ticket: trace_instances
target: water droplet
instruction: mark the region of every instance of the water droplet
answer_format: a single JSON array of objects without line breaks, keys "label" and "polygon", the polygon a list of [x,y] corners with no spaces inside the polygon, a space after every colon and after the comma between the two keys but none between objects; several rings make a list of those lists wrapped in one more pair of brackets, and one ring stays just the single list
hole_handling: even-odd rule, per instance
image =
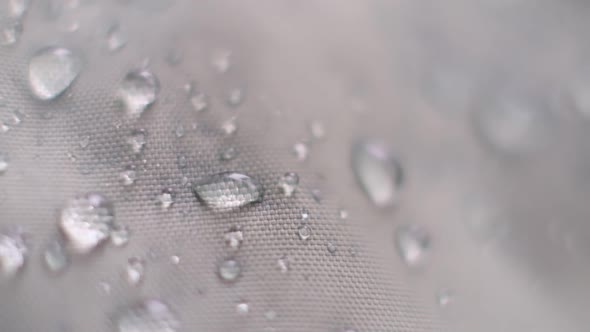
[{"label": "water droplet", "polygon": [[112,53],[116,52],[124,48],[128,41],[127,39],[121,30],[119,24],[113,24],[107,29],[106,38],[106,46],[108,50]]},{"label": "water droplet", "polygon": [[115,320],[118,332],[176,332],[180,327],[180,323],[176,316],[165,303],[158,300],[146,300],[121,312]]},{"label": "water droplet", "polygon": [[307,160],[309,153],[309,148],[307,144],[302,142],[299,142],[293,145],[293,152],[298,161],[302,162],[306,160]]},{"label": "water droplet", "polygon": [[439,307],[441,308],[445,308],[447,307],[453,302],[454,298],[454,292],[450,289],[446,288],[442,288],[437,292],[436,297],[436,301]]},{"label": "water droplet", "polygon": [[32,56],[29,62],[28,73],[29,86],[34,96],[41,100],[50,100],[55,98],[64,92],[73,82],[78,76],[82,69],[82,62],[81,58],[68,49],[57,47],[47,47],[39,51]]},{"label": "water droplet", "polygon": [[398,199],[400,187],[402,183],[402,169],[398,162],[389,154],[386,148],[378,143],[360,141],[352,145],[351,157],[352,161],[352,170],[360,185],[373,204],[380,208],[390,207],[394,205]]},{"label": "water droplet", "polygon": [[4,174],[8,170],[9,164],[9,159],[7,155],[3,153],[0,152],[0,175]]},{"label": "water droplet", "polygon": [[132,286],[137,286],[143,281],[145,273],[145,263],[141,258],[133,257],[129,259],[127,264],[125,268],[125,278],[128,283]]},{"label": "water droplet", "polygon": [[126,108],[127,115],[132,118],[139,118],[147,108],[155,102],[160,89],[157,77],[147,69],[137,69],[129,72],[125,77],[122,82],[118,92],[118,96],[125,106]]},{"label": "water droplet", "polygon": [[312,189],[311,192],[312,197],[316,203],[321,203],[322,198],[322,194],[320,190],[318,189]]},{"label": "water droplet", "polygon": [[90,136],[88,135],[84,135],[84,136],[80,138],[79,145],[82,149],[84,149],[89,146],[90,140]]},{"label": "water droplet", "polygon": [[323,139],[325,136],[325,129],[322,123],[316,120],[315,120],[310,123],[310,131],[313,138],[317,140]]},{"label": "water droplet", "polygon": [[345,220],[348,219],[349,214],[347,210],[343,209],[340,209],[338,213],[339,217],[341,220]]},{"label": "water droplet", "polygon": [[299,177],[297,173],[289,172],[287,173],[286,173],[279,179],[278,184],[279,190],[287,197],[291,197],[295,191],[299,183]]},{"label": "water droplet", "polygon": [[19,18],[23,16],[30,7],[30,0],[10,0],[6,1],[2,1],[0,4],[0,13],[4,16],[12,18]]},{"label": "water droplet", "polygon": [[224,50],[226,51],[218,51],[213,54],[211,61],[212,66],[221,73],[224,73],[228,71],[231,65],[231,53],[232,52]]},{"label": "water droplet", "polygon": [[233,227],[227,232],[226,232],[224,236],[226,245],[228,248],[234,251],[237,251],[240,247],[243,241],[243,233],[239,227]]},{"label": "water droplet", "polygon": [[113,209],[112,204],[105,199],[102,195],[96,194],[88,194],[82,197],[70,199],[62,209],[60,213],[59,226],[72,248],[76,251],[83,254],[91,251],[104,241],[109,238],[114,219]]},{"label": "water droplet", "polygon": [[130,232],[128,228],[128,227],[120,225],[115,225],[111,231],[110,235],[111,241],[112,244],[117,247],[122,247],[126,245],[129,241],[130,237]]},{"label": "water droplet", "polygon": [[229,136],[235,134],[238,128],[237,122],[237,118],[236,117],[232,117],[226,121],[221,124],[221,128],[226,135]]},{"label": "water droplet", "polygon": [[170,208],[174,203],[174,196],[173,192],[169,189],[164,189],[157,198],[157,202],[160,207],[164,210],[166,210]]},{"label": "water droplet", "polygon": [[127,139],[127,143],[128,143],[130,147],[132,152],[137,155],[142,153],[144,149],[146,142],[146,132],[143,130],[136,130],[131,133],[131,134]]},{"label": "water droplet", "polygon": [[223,149],[220,154],[220,159],[223,161],[228,161],[234,159],[237,155],[237,149],[234,147],[228,147],[224,149]]},{"label": "water droplet", "polygon": [[179,264],[181,259],[180,258],[178,255],[174,255],[170,257],[170,260],[173,265],[177,265]]},{"label": "water droplet", "polygon": [[185,130],[184,126],[180,123],[179,122],[176,126],[175,130],[175,134],[177,138],[182,138],[185,134]]},{"label": "water droplet", "polygon": [[239,315],[244,316],[248,314],[249,312],[249,304],[245,302],[241,302],[236,305],[236,311],[238,314]]},{"label": "water droplet", "polygon": [[277,265],[281,273],[287,273],[289,270],[289,261],[287,256],[283,256],[277,260]]},{"label": "water droplet", "polygon": [[410,267],[421,267],[425,262],[430,250],[431,241],[430,236],[424,228],[416,225],[401,225],[396,228],[395,235],[395,242],[398,252],[404,263]]},{"label": "water droplet", "polygon": [[306,221],[308,220],[310,216],[310,211],[304,208],[302,208],[300,213],[300,217],[302,221]]},{"label": "water droplet", "polygon": [[299,227],[297,233],[300,239],[305,241],[309,239],[311,236],[311,231],[310,227],[306,225],[303,225]]},{"label": "water droplet", "polygon": [[207,95],[201,92],[193,92],[191,96],[190,97],[190,103],[192,107],[195,111],[199,113],[205,111],[209,106],[209,99]]},{"label": "water droplet", "polygon": [[4,22],[0,22],[0,46],[11,46],[17,43],[19,40],[23,30],[22,24],[18,21],[6,21]]},{"label": "water droplet", "polygon": [[22,236],[22,232],[18,229],[16,229],[0,233],[0,271],[4,277],[11,278],[24,267],[27,257],[28,249]]},{"label": "water droplet", "polygon": [[136,171],[130,168],[128,168],[120,173],[119,175],[120,181],[124,186],[130,186],[134,184],[137,177]]},{"label": "water droplet", "polygon": [[53,273],[58,273],[64,270],[69,264],[69,260],[66,252],[63,246],[60,241],[55,240],[48,245],[45,250],[43,254],[43,260],[46,267]]},{"label": "water droplet", "polygon": [[335,254],[337,250],[337,248],[335,244],[331,242],[328,242],[327,245],[327,249],[330,254]]},{"label": "water droplet", "polygon": [[228,93],[227,100],[228,105],[235,107],[239,106],[243,101],[244,99],[244,94],[242,90],[238,88],[234,88]]},{"label": "water droplet", "polygon": [[206,204],[206,205],[215,209],[224,210],[242,207],[249,204],[262,201],[263,197],[263,187],[259,181],[247,175],[234,172],[225,172],[214,175],[203,181],[197,183],[193,185],[193,190],[198,199]]},{"label": "water droplet", "polygon": [[220,263],[218,267],[218,272],[219,276],[223,281],[228,282],[234,282],[240,276],[241,272],[241,265],[235,260],[231,259],[227,259]]},{"label": "water droplet", "polygon": [[10,126],[5,123],[1,122],[0,125],[0,133],[4,133],[8,132],[11,128]]}]

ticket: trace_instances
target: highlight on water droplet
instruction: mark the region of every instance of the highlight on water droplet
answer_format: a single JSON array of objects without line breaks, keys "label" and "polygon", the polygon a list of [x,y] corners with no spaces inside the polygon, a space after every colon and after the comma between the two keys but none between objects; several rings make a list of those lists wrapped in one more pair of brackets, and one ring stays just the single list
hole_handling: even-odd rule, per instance
[{"label": "highlight on water droplet", "polygon": [[248,315],[250,308],[249,309],[249,304],[246,302],[241,302],[236,305],[236,311],[238,315],[244,316]]},{"label": "highlight on water droplet", "polygon": [[225,210],[239,208],[254,203],[262,201],[263,197],[263,188],[261,183],[256,179],[245,174],[234,172],[225,172],[213,175],[192,185],[193,191],[197,198],[208,206],[217,210]]},{"label": "highlight on water droplet", "polygon": [[425,228],[412,224],[410,225],[401,225],[395,228],[395,243],[399,255],[404,263],[411,268],[418,268],[424,265],[429,255],[431,247],[431,237]]},{"label": "highlight on water droplet", "polygon": [[62,47],[47,47],[38,51],[30,58],[28,68],[28,76],[29,86],[31,91],[35,97],[41,100],[50,100],[54,99],[63,93],[71,85],[81,72],[82,68],[82,59],[76,54],[70,50]]},{"label": "highlight on water droplet", "polygon": [[139,118],[147,108],[151,106],[157,99],[159,93],[160,87],[158,79],[152,72],[144,68],[142,69],[138,69],[128,72],[121,83],[118,92],[118,99],[124,104],[128,117],[135,119]]}]

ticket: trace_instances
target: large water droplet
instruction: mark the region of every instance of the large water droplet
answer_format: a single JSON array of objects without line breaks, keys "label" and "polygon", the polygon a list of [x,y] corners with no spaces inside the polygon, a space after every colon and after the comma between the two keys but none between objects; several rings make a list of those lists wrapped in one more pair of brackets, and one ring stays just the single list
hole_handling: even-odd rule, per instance
[{"label": "large water droplet", "polygon": [[297,233],[300,239],[305,241],[309,239],[311,236],[311,231],[310,227],[306,225],[303,225],[298,228]]},{"label": "large water droplet", "polygon": [[79,75],[82,69],[82,62],[81,58],[66,48],[54,47],[47,47],[39,51],[33,55],[29,62],[28,73],[29,86],[34,96],[41,100],[50,100],[55,98],[65,91]]},{"label": "large water droplet", "polygon": [[243,241],[243,233],[239,227],[233,227],[227,232],[226,232],[224,236],[226,245],[229,248],[234,251],[237,251],[240,247]]},{"label": "large water droplet", "polygon": [[218,274],[221,279],[226,282],[233,282],[237,280],[241,273],[241,266],[236,260],[232,259],[228,259],[221,262],[218,266]]},{"label": "large water droplet", "polygon": [[180,327],[180,323],[176,316],[165,303],[158,300],[147,300],[125,310],[115,319],[118,332],[176,332]]},{"label": "large water droplet", "polygon": [[102,195],[96,194],[89,194],[82,197],[70,199],[61,210],[60,217],[58,225],[68,241],[72,249],[80,253],[87,253],[91,251],[104,241],[109,238],[114,219],[113,209],[112,204],[105,199]]},{"label": "large water droplet", "polygon": [[43,260],[45,265],[51,273],[58,273],[66,268],[69,264],[69,260],[66,252],[61,242],[57,240],[50,243],[45,249],[43,253]]},{"label": "large water droplet", "polygon": [[420,226],[416,225],[401,225],[396,228],[395,233],[395,242],[398,252],[398,253],[406,265],[413,268],[422,266],[427,258],[430,250],[431,242],[430,236],[426,230]]},{"label": "large water droplet", "polygon": [[289,172],[287,173],[286,173],[279,179],[278,183],[278,187],[281,192],[287,197],[291,197],[295,191],[299,183],[299,177],[297,173]]},{"label": "large water droplet", "polygon": [[28,250],[20,230],[16,229],[0,233],[0,271],[4,277],[11,278],[24,267],[27,257]]},{"label": "large water droplet", "polygon": [[18,21],[9,21],[1,22],[0,20],[0,46],[10,46],[16,44],[20,38],[23,30],[22,24]]},{"label": "large water droplet", "polygon": [[389,207],[395,204],[398,198],[399,192],[399,188],[402,183],[402,169],[398,162],[390,155],[385,147],[377,143],[360,141],[353,144],[351,153],[352,169],[355,176],[361,187],[374,205],[381,208]]},{"label": "large water droplet", "polygon": [[156,76],[147,69],[132,70],[126,75],[122,82],[118,92],[118,96],[125,106],[127,114],[130,118],[139,118],[146,109],[156,101],[159,91],[159,82]]},{"label": "large water droplet", "polygon": [[253,203],[262,201],[263,197],[263,188],[260,182],[253,178],[244,174],[233,172],[225,172],[214,175],[203,181],[198,182],[193,185],[193,190],[198,199],[206,204],[206,205],[215,209],[222,210],[237,208]]},{"label": "large water droplet", "polygon": [[134,130],[131,134],[127,139],[127,143],[128,143],[132,152],[137,155],[142,153],[146,143],[146,132],[143,130]]},{"label": "large water droplet", "polygon": [[141,258],[133,257],[129,259],[124,271],[125,280],[132,286],[137,286],[143,281],[145,273],[145,263]]},{"label": "large water droplet", "polygon": [[127,39],[121,30],[119,24],[112,24],[108,29],[106,35],[106,43],[107,49],[111,52],[116,52],[120,50],[125,47],[127,43]]},{"label": "large water droplet", "polygon": [[0,175],[4,174],[8,169],[9,165],[9,159],[7,155],[0,152]]}]

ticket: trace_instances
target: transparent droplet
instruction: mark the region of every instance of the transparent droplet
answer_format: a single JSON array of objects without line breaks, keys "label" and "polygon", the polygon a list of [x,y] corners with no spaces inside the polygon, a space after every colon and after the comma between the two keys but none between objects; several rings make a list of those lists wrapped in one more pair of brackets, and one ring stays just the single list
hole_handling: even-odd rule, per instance
[{"label": "transparent droplet", "polygon": [[306,160],[307,160],[309,153],[309,148],[307,144],[302,142],[299,142],[293,145],[293,152],[298,161],[302,162]]},{"label": "transparent droplet", "polygon": [[114,217],[112,204],[105,199],[102,195],[96,194],[86,194],[88,195],[68,200],[60,212],[59,227],[69,244],[73,250],[83,254],[91,251],[104,241],[109,238],[111,229],[113,225]]},{"label": "transparent droplet", "polygon": [[140,69],[131,71],[126,75],[121,84],[118,92],[118,96],[125,106],[127,114],[130,118],[139,118],[147,108],[153,104],[156,100],[160,89],[158,79],[153,73],[146,69]]},{"label": "transparent droplet", "polygon": [[173,192],[169,189],[165,189],[158,195],[157,200],[157,202],[160,207],[164,210],[169,209],[174,203],[174,196]]},{"label": "transparent droplet", "polygon": [[238,129],[237,121],[237,117],[232,117],[226,121],[221,124],[221,128],[226,135],[229,136],[235,134]]},{"label": "transparent droplet", "polygon": [[215,209],[224,210],[242,207],[249,204],[262,201],[263,197],[263,187],[259,181],[247,175],[235,172],[224,172],[212,176],[193,185],[193,190],[198,199],[210,207]]},{"label": "transparent droplet", "polygon": [[246,302],[241,302],[236,305],[236,312],[240,315],[244,316],[248,314],[249,312],[249,304]]},{"label": "transparent droplet", "polygon": [[175,130],[175,134],[177,138],[182,138],[185,134],[185,129],[183,125],[179,123],[178,125],[177,123]]},{"label": "transparent droplet", "polygon": [[119,332],[177,332],[180,328],[180,322],[174,313],[170,309],[168,305],[158,300],[147,300],[121,311],[115,319],[117,330]]},{"label": "transparent droplet", "polygon": [[121,30],[119,24],[113,24],[107,29],[106,38],[106,45],[108,50],[113,53],[118,51],[124,48],[128,41],[127,39]]},{"label": "transparent droplet", "polygon": [[224,149],[223,149],[220,154],[220,159],[223,161],[228,161],[234,159],[237,155],[237,149],[234,147],[228,147]]},{"label": "transparent droplet", "polygon": [[136,130],[131,133],[131,134],[127,139],[127,143],[128,143],[130,147],[132,152],[137,155],[142,153],[144,149],[146,142],[146,132],[143,130]]},{"label": "transparent droplet", "polygon": [[310,131],[313,138],[317,140],[323,139],[325,135],[325,129],[322,123],[316,120],[315,120],[310,123]]},{"label": "transparent droplet", "polygon": [[327,249],[330,254],[335,254],[337,250],[337,248],[335,244],[331,242],[328,242],[326,246],[327,246]]},{"label": "transparent droplet", "polygon": [[231,51],[227,51],[223,50],[225,51],[218,51],[213,54],[211,61],[212,66],[218,71],[221,73],[224,73],[228,71],[231,65]]},{"label": "transparent droplet", "polygon": [[297,173],[289,172],[283,175],[279,180],[277,185],[278,185],[279,190],[287,197],[291,197],[295,191],[299,183],[299,177]]},{"label": "transparent droplet", "polygon": [[289,261],[287,256],[281,256],[277,261],[277,265],[281,273],[287,273],[289,270],[290,266]]},{"label": "transparent droplet", "polygon": [[45,249],[43,253],[43,261],[46,267],[53,273],[57,273],[65,269],[69,265],[69,260],[66,252],[61,242],[55,240],[48,245]]},{"label": "transparent droplet", "polygon": [[360,141],[352,145],[351,157],[352,161],[352,170],[359,184],[374,205],[380,208],[393,206],[397,202],[402,181],[402,169],[398,162],[391,156],[385,147],[377,143]]},{"label": "transparent droplet", "polygon": [[310,213],[308,209],[302,208],[300,213],[300,217],[302,221],[307,221],[310,217]]},{"label": "transparent droplet", "polygon": [[170,257],[170,260],[173,265],[177,265],[179,264],[181,259],[180,258],[178,255],[174,255]]},{"label": "transparent droplet", "polygon": [[224,236],[226,245],[228,248],[234,251],[237,251],[240,247],[243,241],[243,233],[239,227],[233,227],[227,232],[226,232]]},{"label": "transparent droplet", "polygon": [[90,137],[89,135],[85,135],[80,138],[79,145],[82,149],[84,149],[89,146],[90,141]]},{"label": "transparent droplet", "polygon": [[298,228],[297,233],[300,239],[305,241],[309,239],[311,236],[311,231],[310,227],[306,225],[303,225]]},{"label": "transparent droplet", "polygon": [[27,259],[28,249],[22,236],[20,229],[15,229],[0,233],[0,271],[3,277],[10,278],[17,274],[24,266]]},{"label": "transparent droplet", "polygon": [[438,290],[436,294],[436,301],[437,303],[440,308],[445,308],[447,307],[453,302],[454,298],[454,293],[451,289],[445,288],[441,288],[443,289]]},{"label": "transparent droplet", "polygon": [[82,61],[80,57],[68,49],[57,47],[47,47],[34,54],[29,61],[28,72],[28,78],[31,91],[35,97],[41,100],[50,100],[55,98],[64,92],[73,82],[78,76],[82,69]]},{"label": "transparent droplet", "polygon": [[227,259],[220,263],[218,267],[218,274],[221,279],[226,282],[234,282],[240,276],[241,272],[241,266],[236,260],[232,259]]},{"label": "transparent droplet", "polygon": [[124,273],[126,281],[132,286],[137,286],[143,281],[145,273],[145,261],[137,257],[133,257],[128,260]]},{"label": "transparent droplet", "polygon": [[9,21],[1,22],[0,20],[0,46],[10,46],[16,44],[19,40],[23,30],[22,24],[18,21]]},{"label": "transparent droplet", "polygon": [[195,111],[199,113],[204,111],[208,109],[209,105],[209,99],[207,95],[201,92],[194,92],[190,97],[190,103],[192,107]]},{"label": "transparent droplet", "polygon": [[111,242],[114,246],[118,247],[122,247],[126,245],[129,241],[130,237],[130,232],[128,228],[128,227],[120,225],[115,225],[111,231],[110,238],[111,238]]},{"label": "transparent droplet", "polygon": [[395,242],[398,252],[404,263],[410,267],[420,267],[425,263],[430,251],[431,241],[430,236],[426,230],[422,227],[417,225],[399,225],[395,231]]},{"label": "transparent droplet", "polygon": [[9,159],[7,155],[3,153],[0,152],[0,175],[4,174],[8,170],[9,164]]},{"label": "transparent droplet", "polygon": [[123,171],[122,171],[119,175],[120,182],[125,186],[130,186],[134,184],[137,176],[136,171],[132,169],[127,169]]},{"label": "transparent droplet", "polygon": [[244,94],[242,90],[238,88],[237,88],[230,90],[227,97],[227,102],[230,106],[235,107],[239,106],[243,101],[244,97]]}]

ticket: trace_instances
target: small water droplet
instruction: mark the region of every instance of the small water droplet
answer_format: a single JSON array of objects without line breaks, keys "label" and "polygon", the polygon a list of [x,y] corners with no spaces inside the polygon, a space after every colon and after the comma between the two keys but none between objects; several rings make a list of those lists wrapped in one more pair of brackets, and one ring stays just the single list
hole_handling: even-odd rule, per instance
[{"label": "small water droplet", "polygon": [[137,286],[143,281],[145,273],[145,261],[137,257],[133,257],[129,259],[127,264],[125,268],[125,278],[128,283],[132,286]]},{"label": "small water droplet", "polygon": [[233,226],[228,232],[226,232],[224,236],[226,245],[228,248],[234,251],[237,251],[240,247],[243,241],[243,233],[239,227],[238,227]]},{"label": "small water droplet", "polygon": [[309,148],[307,144],[302,142],[299,142],[294,144],[293,148],[293,152],[298,161],[302,162],[306,160],[307,160],[309,153]]},{"label": "small water droplet", "polygon": [[20,21],[5,21],[0,23],[0,46],[12,46],[18,42],[22,33],[23,29],[22,25]]},{"label": "small water droplet", "polygon": [[59,227],[73,249],[78,252],[83,254],[91,251],[104,241],[109,238],[114,219],[113,209],[112,204],[105,199],[102,195],[96,194],[88,194],[84,196],[68,200],[60,212]]},{"label": "small water droplet", "polygon": [[50,272],[54,273],[58,273],[64,270],[69,264],[69,260],[66,252],[61,242],[57,240],[50,243],[45,249],[43,256],[43,262]]},{"label": "small water droplet", "polygon": [[395,243],[399,254],[405,264],[413,268],[422,266],[425,262],[429,253],[431,244],[430,236],[426,230],[420,226],[416,225],[399,225],[395,231]]},{"label": "small water droplet", "polygon": [[263,187],[259,181],[247,175],[234,172],[224,172],[212,176],[204,180],[193,185],[193,190],[198,199],[210,207],[219,210],[224,210],[242,207],[249,204],[262,201],[263,197]]},{"label": "small water droplet", "polygon": [[238,129],[237,121],[237,117],[232,117],[226,121],[221,124],[221,128],[226,135],[229,136],[235,134]]},{"label": "small water droplet", "polygon": [[112,53],[116,52],[122,49],[126,46],[128,41],[127,39],[121,30],[119,24],[115,23],[110,26],[107,30],[106,35],[106,46],[108,50]]},{"label": "small water droplet", "polygon": [[166,210],[170,208],[174,203],[174,193],[169,189],[164,189],[157,198],[157,202],[160,207],[164,210]]},{"label": "small water droplet", "polygon": [[10,278],[17,274],[24,266],[27,258],[28,249],[23,238],[21,229],[15,229],[0,233],[0,271],[5,278]]},{"label": "small water droplet", "polygon": [[445,288],[439,289],[436,295],[436,301],[439,307],[443,309],[447,307],[453,302],[454,298],[454,293],[451,289]]},{"label": "small water droplet", "polygon": [[128,143],[130,147],[132,152],[137,155],[142,153],[144,149],[146,142],[146,131],[142,130],[134,130],[131,134],[127,139],[127,143]]},{"label": "small water droplet", "polygon": [[378,143],[360,141],[353,144],[351,153],[352,165],[352,170],[360,185],[373,204],[380,208],[384,208],[392,206],[397,202],[402,181],[402,169],[398,162],[389,154],[386,148]]},{"label": "small water droplet", "polygon": [[220,154],[220,160],[225,161],[233,160],[237,155],[237,149],[234,147],[228,147],[224,149],[223,149]]},{"label": "small water droplet", "polygon": [[325,129],[322,123],[316,120],[315,120],[310,123],[310,131],[313,138],[317,140],[323,139],[325,136]]},{"label": "small water droplet", "polygon": [[90,141],[90,137],[89,135],[85,135],[80,138],[79,145],[82,149],[84,149],[89,146]]},{"label": "small water droplet", "polygon": [[250,309],[249,308],[249,304],[246,302],[241,302],[236,305],[236,311],[238,314],[239,315],[244,316],[248,315]]},{"label": "small water droplet", "polygon": [[311,192],[312,197],[317,203],[321,203],[322,198],[322,194],[320,190],[318,189],[312,189]]},{"label": "small water droplet", "polygon": [[244,98],[244,94],[242,90],[238,88],[233,88],[235,89],[230,90],[227,97],[227,102],[229,106],[236,107],[238,106],[243,102]]},{"label": "small water droplet", "polygon": [[173,265],[177,265],[179,264],[181,259],[180,260],[180,256],[176,255],[174,255],[170,257],[170,260]]},{"label": "small water droplet", "polygon": [[201,92],[193,92],[190,97],[190,103],[192,107],[195,111],[199,113],[204,111],[208,109],[209,105],[209,99],[207,95]]},{"label": "small water droplet", "polygon": [[28,77],[30,89],[34,96],[41,100],[52,100],[64,92],[73,82],[78,76],[82,69],[82,61],[80,57],[68,49],[57,47],[47,47],[39,51],[32,56],[29,62],[28,71]]},{"label": "small water droplet", "polygon": [[277,313],[275,311],[271,310],[270,310],[266,312],[265,313],[265,318],[268,320],[275,320],[277,316]]},{"label": "small water droplet", "polygon": [[335,244],[331,242],[328,242],[327,245],[327,249],[330,254],[335,254],[337,250],[337,248]]},{"label": "small water droplet", "polygon": [[9,164],[9,159],[7,155],[1,152],[0,153],[0,175],[4,174],[8,170]]},{"label": "small water droplet", "polygon": [[119,176],[120,182],[125,186],[130,186],[134,184],[137,177],[137,174],[135,170],[131,168],[128,168],[120,173]]},{"label": "small water droplet", "polygon": [[115,246],[118,247],[122,247],[126,245],[129,241],[130,237],[130,232],[128,228],[128,227],[121,225],[115,225],[112,230],[110,234],[111,243]]},{"label": "small water droplet", "polygon": [[175,315],[166,304],[158,300],[145,300],[120,312],[115,320],[118,332],[176,332],[180,327],[180,322]]},{"label": "small water droplet", "polygon": [[118,92],[118,96],[125,106],[127,114],[130,118],[139,118],[147,108],[151,106],[156,101],[160,88],[158,79],[153,73],[146,69],[131,70],[125,77],[122,82]]},{"label": "small water droplet", "polygon": [[305,241],[309,239],[311,236],[311,231],[310,227],[306,225],[303,225],[299,227],[297,233],[300,239]]},{"label": "small water droplet", "polygon": [[221,279],[226,282],[233,282],[237,280],[241,273],[241,266],[236,260],[232,259],[227,259],[220,263],[218,267],[218,274]]},{"label": "small water droplet", "polygon": [[282,257],[278,259],[277,264],[278,267],[280,272],[282,273],[286,273],[289,271],[290,267],[289,261],[287,256],[282,256]]},{"label": "small water droplet", "polygon": [[177,138],[182,138],[185,134],[185,130],[184,126],[180,123],[179,122],[176,126],[175,130],[175,134]]},{"label": "small water droplet", "polygon": [[178,155],[177,158],[178,167],[181,169],[183,169],[187,167],[188,165],[188,161],[186,157],[187,156],[182,155]]},{"label": "small water droplet", "polygon": [[211,59],[211,63],[214,68],[221,73],[224,73],[228,71],[231,66],[231,52],[226,50],[222,51],[218,51],[214,53]]},{"label": "small water droplet", "polygon": [[341,220],[345,220],[348,219],[349,214],[347,210],[343,209],[340,209],[338,213],[339,217]]},{"label": "small water droplet", "polygon": [[281,192],[287,197],[291,197],[295,191],[299,183],[299,177],[297,173],[291,172],[287,172],[289,173],[285,173],[279,180],[278,183],[278,187]]}]

